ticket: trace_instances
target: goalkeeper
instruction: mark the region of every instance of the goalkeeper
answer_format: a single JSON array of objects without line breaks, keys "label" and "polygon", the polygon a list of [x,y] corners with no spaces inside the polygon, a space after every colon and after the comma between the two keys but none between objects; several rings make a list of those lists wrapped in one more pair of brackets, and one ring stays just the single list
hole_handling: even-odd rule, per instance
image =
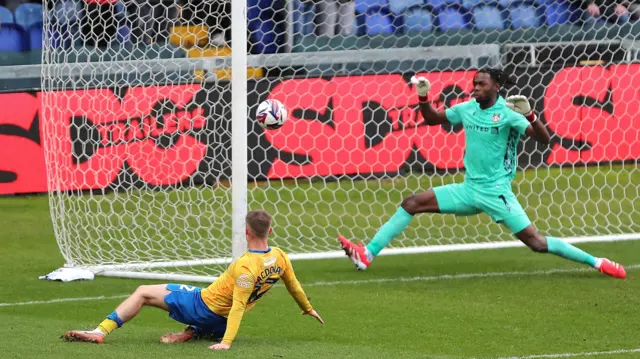
[{"label": "goalkeeper", "polygon": [[421,113],[427,125],[434,126],[449,123],[453,125],[462,124],[465,132],[466,149],[464,157],[465,178],[462,183],[450,184],[430,189],[425,192],[406,197],[397,211],[379,230],[367,245],[353,243],[342,236],[337,237],[347,255],[359,270],[365,270],[384,247],[407,227],[415,215],[421,213],[440,213],[467,216],[486,212],[495,222],[503,224],[514,233],[516,237],[534,251],[541,253],[551,253],[569,260],[585,264],[613,277],[626,278],[624,267],[605,258],[597,258],[557,238],[541,235],[532,224],[511,189],[511,180],[515,177],[517,162],[517,148],[519,137],[526,134],[542,144],[549,144],[550,136],[545,127],[531,109],[528,99],[522,96],[511,96],[505,99],[499,94],[503,86],[512,84],[500,70],[484,69],[477,72],[473,80],[473,99],[440,112],[435,111],[427,100],[430,82],[422,77],[413,77],[410,82],[415,85],[419,99]]},{"label": "goalkeeper", "polygon": [[198,337],[222,338],[221,342],[210,346],[213,350],[225,350],[230,348],[239,328],[244,313],[252,308],[259,299],[281,278],[289,292],[303,311],[302,315],[309,315],[324,323],[319,314],[313,309],[296,277],[288,256],[279,248],[269,248],[267,238],[272,231],[271,224],[272,218],[266,211],[256,210],[248,213],[246,217],[246,235],[248,251],[233,263],[229,267],[214,283],[204,289],[197,287],[176,284],[142,285],[127,299],[120,304],[97,328],[91,331],[70,331],[64,334],[63,338],[68,341],[102,343],[107,335],[135,317],[143,306],[153,306],[169,312],[169,316],[177,321],[188,325],[182,332],[163,335],[159,341],[165,343],[185,342]]}]

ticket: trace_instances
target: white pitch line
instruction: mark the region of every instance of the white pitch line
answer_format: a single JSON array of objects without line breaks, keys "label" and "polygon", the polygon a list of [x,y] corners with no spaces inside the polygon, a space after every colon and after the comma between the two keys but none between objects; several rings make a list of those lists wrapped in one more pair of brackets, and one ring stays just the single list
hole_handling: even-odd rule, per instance
[{"label": "white pitch line", "polygon": [[34,301],[22,302],[4,303],[0,303],[0,307],[24,306],[29,305],[48,304],[64,302],[94,301],[99,300],[119,299],[128,297],[130,294],[124,295],[103,296],[91,297],[86,297],[64,298],[60,298],[48,300]]},{"label": "white pitch line", "polygon": [[636,349],[625,349],[606,351],[594,352],[572,353],[545,354],[534,355],[518,356],[498,358],[499,359],[533,359],[556,358],[563,358],[578,357],[589,356],[612,355],[619,354],[640,353],[640,348]]},{"label": "white pitch line", "polygon": [[[556,269],[532,271],[504,272],[472,273],[449,274],[434,276],[396,277],[390,278],[377,278],[358,280],[330,281],[320,281],[303,284],[303,287],[320,286],[355,285],[366,284],[398,282],[433,281],[442,280],[464,279],[475,278],[485,278],[519,276],[537,276],[554,274],[559,273],[574,273],[596,271],[591,268],[556,268]],[[46,304],[66,302],[106,300],[126,298],[131,294],[119,294],[121,295],[88,297],[62,298],[55,299],[23,302],[16,302],[0,303],[0,307],[7,307]],[[633,269],[640,268],[640,264],[625,265],[625,269]]]},{"label": "white pitch line", "polygon": [[[508,272],[469,273],[466,273],[449,275],[427,276],[404,277],[386,278],[377,278],[361,280],[331,281],[322,281],[303,284],[303,287],[312,286],[331,286],[347,284],[369,284],[376,283],[399,282],[429,281],[458,279],[479,278],[504,277],[513,276],[533,276],[546,275],[558,273],[574,273],[596,271],[592,268],[558,268],[556,269],[532,271]],[[640,264],[625,265],[625,269],[631,269],[640,268]]]}]

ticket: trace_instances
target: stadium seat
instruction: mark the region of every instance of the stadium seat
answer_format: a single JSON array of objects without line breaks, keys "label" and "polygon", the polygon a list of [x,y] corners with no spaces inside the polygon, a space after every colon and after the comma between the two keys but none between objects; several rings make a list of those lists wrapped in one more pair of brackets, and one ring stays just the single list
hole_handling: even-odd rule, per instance
[{"label": "stadium seat", "polygon": [[385,0],[355,0],[355,9],[356,13],[364,14],[373,9],[385,8],[390,4]]},{"label": "stadium seat", "polygon": [[388,6],[392,13],[398,15],[404,13],[412,8],[419,7],[424,5],[424,0],[391,0]]},{"label": "stadium seat", "polygon": [[572,12],[568,4],[560,1],[552,1],[554,2],[549,2],[544,5],[545,19],[546,25],[551,26],[563,24],[567,23],[572,21]]},{"label": "stadium seat", "polygon": [[14,13],[15,23],[21,26],[25,29],[29,29],[33,24],[39,23],[43,23],[43,9],[42,4],[34,3],[23,3],[17,7]]},{"label": "stadium seat", "polygon": [[35,23],[30,26],[26,31],[29,39],[29,49],[31,50],[38,49],[42,49],[43,41],[43,23]]},{"label": "stadium seat", "polygon": [[472,8],[472,12],[474,20],[475,28],[477,30],[488,30],[495,29],[504,30],[505,28],[504,20],[502,16],[502,11],[496,7],[488,5],[480,5]]},{"label": "stadium seat", "polygon": [[49,13],[52,18],[52,22],[59,24],[73,24],[78,23],[84,15],[84,10],[82,6],[78,3],[73,1],[68,0],[64,0],[56,3],[54,9]]},{"label": "stadium seat", "polygon": [[522,1],[520,0],[498,0],[499,4],[499,6],[505,9],[506,9],[510,8],[512,4],[517,3]]},{"label": "stadium seat", "polygon": [[536,8],[535,5],[527,2],[522,2],[520,3],[514,3],[509,6],[509,18],[511,26],[514,29],[530,27],[537,27],[541,25],[540,17]]},{"label": "stadium seat", "polygon": [[126,23],[127,13],[123,3],[121,2],[117,2],[115,8],[115,16],[118,22],[118,27],[116,36],[116,40],[115,40],[117,44],[126,44],[130,43],[131,39],[131,29]]},{"label": "stadium seat", "polygon": [[126,25],[120,25],[118,28],[116,36],[116,43],[121,44],[125,44],[130,43],[131,39],[131,29]]},{"label": "stadium seat", "polygon": [[388,10],[383,8],[375,8],[369,10],[365,15],[366,35],[373,36],[381,34],[393,34],[394,32],[393,20]]},{"label": "stadium seat", "polygon": [[468,10],[460,6],[452,5],[446,5],[448,6],[443,6],[436,10],[436,20],[437,26],[440,31],[471,29],[471,19]]},{"label": "stadium seat", "polygon": [[248,22],[247,26],[250,33],[249,38],[251,45],[249,50],[253,54],[276,53],[283,51],[286,40],[286,5],[284,0],[248,0],[247,5],[248,6],[247,15]]},{"label": "stadium seat", "polygon": [[[222,57],[231,56],[231,49],[228,47],[213,47],[209,48],[193,48],[187,52],[187,56],[191,58],[208,57]],[[231,77],[231,69],[227,68],[214,69],[213,75],[219,80],[229,80]],[[253,68],[249,67],[247,70],[247,78],[251,79],[255,79],[264,77],[264,72],[262,68]],[[206,71],[202,70],[196,70],[194,73],[196,80],[202,80],[206,78]]]},{"label": "stadium seat", "polygon": [[462,4],[462,0],[425,0],[425,3],[432,7],[433,8],[439,8],[449,6],[461,6]]},{"label": "stadium seat", "polygon": [[194,25],[190,26],[174,26],[169,36],[169,42],[173,45],[182,47],[188,49],[197,46],[205,46],[208,44],[209,28],[205,25]]},{"label": "stadium seat", "polygon": [[488,5],[492,6],[496,6],[496,7],[500,5],[500,1],[498,0],[462,0],[462,4],[465,8],[470,9],[471,9],[477,6]]},{"label": "stadium seat", "polygon": [[6,23],[14,23],[14,19],[13,15],[10,10],[2,6],[0,6],[0,25]]},{"label": "stadium seat", "polygon": [[306,35],[313,34],[314,28],[313,20],[314,18],[314,8],[313,3],[307,1],[303,2],[299,0],[295,0],[293,5],[294,7],[293,17],[294,27],[294,33],[299,34]]},{"label": "stadium seat", "polygon": [[75,40],[79,38],[80,28],[80,22],[84,15],[84,10],[81,4],[68,0],[62,0],[64,1],[57,2],[53,10],[49,13],[51,24],[47,30],[47,36],[52,47],[57,48],[69,48],[73,46]]},{"label": "stadium seat", "polygon": [[13,24],[2,24],[0,27],[0,51],[21,51],[25,50],[25,46],[24,42],[25,38],[24,30],[19,25]]},{"label": "stadium seat", "polygon": [[434,30],[434,23],[435,19],[431,10],[423,6],[416,6],[408,9],[404,14],[404,24],[407,31],[415,31],[428,32]]}]

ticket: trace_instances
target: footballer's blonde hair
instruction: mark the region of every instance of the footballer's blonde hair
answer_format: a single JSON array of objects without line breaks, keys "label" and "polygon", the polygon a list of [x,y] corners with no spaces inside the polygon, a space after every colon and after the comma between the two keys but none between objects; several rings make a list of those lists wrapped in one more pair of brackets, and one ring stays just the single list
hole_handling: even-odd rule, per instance
[{"label": "footballer's blonde hair", "polygon": [[272,217],[267,211],[263,210],[254,210],[249,212],[246,216],[246,223],[249,228],[253,234],[257,237],[261,238],[265,238],[268,236],[272,221]]}]

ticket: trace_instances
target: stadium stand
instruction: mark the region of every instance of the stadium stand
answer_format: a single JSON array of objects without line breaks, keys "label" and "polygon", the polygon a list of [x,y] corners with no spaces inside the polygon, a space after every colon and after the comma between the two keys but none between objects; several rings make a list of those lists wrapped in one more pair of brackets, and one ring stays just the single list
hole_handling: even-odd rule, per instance
[{"label": "stadium stand", "polygon": [[7,23],[14,23],[14,20],[12,12],[8,9],[3,6],[0,6],[0,24]]},{"label": "stadium stand", "polygon": [[[292,29],[287,29],[286,0],[248,0],[248,26],[251,34],[249,47],[252,54],[267,53],[334,50],[339,49],[364,49],[394,47],[420,47],[495,43],[503,45],[509,43],[565,42],[575,40],[608,40],[624,38],[628,34],[638,34],[638,22],[585,24],[584,2],[564,0],[353,0],[354,22],[352,35],[318,36],[314,33],[314,18],[317,1],[293,0]],[[227,38],[220,43],[211,40],[213,29],[202,15],[192,15],[189,21],[177,19],[173,22],[168,35],[159,36],[153,41],[139,42],[132,34],[130,15],[121,1],[115,4],[115,15],[118,20],[117,36],[105,47],[98,48],[81,44],[80,26],[86,16],[84,2],[77,0],[58,1],[54,7],[47,10],[52,24],[45,35],[42,30],[42,4],[27,3],[17,6],[13,12],[0,6],[0,50],[0,64],[39,63],[43,36],[49,37],[54,48],[80,47],[76,57],[88,60],[110,58],[136,58],[199,57],[228,53]],[[250,69],[251,76],[264,76],[264,70]],[[447,68],[447,61],[439,61],[434,69]],[[228,78],[228,71],[217,74],[222,78]],[[415,61],[415,66],[429,65]],[[324,71],[321,65],[313,71]]]}]

